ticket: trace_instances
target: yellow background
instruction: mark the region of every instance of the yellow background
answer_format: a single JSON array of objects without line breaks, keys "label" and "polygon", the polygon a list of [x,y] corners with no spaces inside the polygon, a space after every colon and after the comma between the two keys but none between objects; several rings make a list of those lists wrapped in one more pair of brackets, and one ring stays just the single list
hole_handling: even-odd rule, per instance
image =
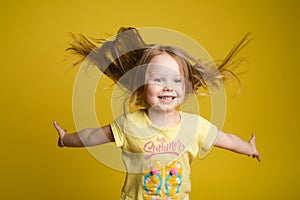
[{"label": "yellow background", "polygon": [[[79,33],[98,38],[105,37],[107,33],[114,34],[120,26],[148,27],[152,26],[174,29],[195,39],[216,59],[222,58],[235,43],[248,31],[253,32],[254,40],[243,53],[248,59],[241,67],[249,71],[240,77],[243,84],[243,91],[238,97],[233,97],[233,91],[229,91],[227,103],[227,113],[224,131],[235,133],[244,139],[248,139],[253,131],[257,136],[258,147],[262,156],[262,162],[258,163],[250,158],[225,151],[216,149],[205,159],[195,161],[192,166],[192,186],[191,199],[300,199],[299,185],[300,173],[298,146],[300,137],[298,128],[299,96],[299,10],[300,5],[291,0],[271,1],[235,1],[161,0],[144,1],[140,0],[116,1],[87,0],[83,1],[59,0],[44,1],[32,0],[24,1],[4,0],[0,2],[1,40],[1,141],[1,181],[0,185],[1,199],[59,200],[64,199],[77,200],[118,199],[124,178],[124,173],[113,170],[103,165],[84,149],[61,149],[56,146],[57,135],[51,123],[55,119],[71,132],[75,130],[72,113],[72,91],[77,69],[72,69],[73,57],[63,51],[71,40],[68,32]],[[97,98],[98,118],[107,123],[111,120],[109,116],[109,98]]]}]

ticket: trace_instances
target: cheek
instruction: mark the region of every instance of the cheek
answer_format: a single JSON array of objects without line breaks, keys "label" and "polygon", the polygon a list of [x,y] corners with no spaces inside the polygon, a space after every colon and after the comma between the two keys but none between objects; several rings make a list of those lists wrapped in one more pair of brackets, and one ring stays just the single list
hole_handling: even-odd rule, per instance
[{"label": "cheek", "polygon": [[146,91],[146,100],[150,103],[149,101],[152,101],[155,97],[156,99],[157,94],[157,90],[158,91],[156,87],[157,86],[152,85],[148,85]]},{"label": "cheek", "polygon": [[182,86],[178,86],[176,90],[177,95],[183,97],[185,94],[185,87],[183,84]]},{"label": "cheek", "polygon": [[161,86],[160,86],[156,84],[148,84],[146,91],[147,94],[151,95],[155,95],[156,96],[161,89]]}]

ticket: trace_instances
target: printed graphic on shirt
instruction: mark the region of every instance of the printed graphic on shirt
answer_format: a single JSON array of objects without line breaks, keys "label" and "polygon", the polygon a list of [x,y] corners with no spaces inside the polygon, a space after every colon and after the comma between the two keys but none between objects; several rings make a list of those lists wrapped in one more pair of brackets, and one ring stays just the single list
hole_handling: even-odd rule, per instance
[{"label": "printed graphic on shirt", "polygon": [[[182,182],[182,166],[180,162],[176,161],[169,163],[166,167],[162,167],[159,161],[151,161],[145,166],[144,171],[143,184],[145,192],[144,195],[144,199],[151,200],[158,200],[162,197],[161,193],[164,193],[164,198],[162,199],[168,200],[178,200],[178,195]],[[164,186],[164,191],[161,190]]]},{"label": "printed graphic on shirt", "polygon": [[143,147],[143,149],[146,155],[144,156],[145,160],[147,160],[151,158],[156,155],[167,154],[169,154],[179,156],[184,151],[186,147],[184,143],[178,138],[172,141],[168,141],[168,139],[167,138],[162,136],[163,137],[158,137],[154,140],[151,140],[145,143]]},{"label": "printed graphic on shirt", "polygon": [[162,166],[159,162],[155,161],[151,161],[145,166],[144,171],[143,186],[145,191],[144,195],[144,199],[147,200],[159,200],[161,195],[160,194],[161,189],[163,181],[162,178],[162,173],[161,168],[162,170]]},{"label": "printed graphic on shirt", "polygon": [[182,182],[182,166],[180,162],[179,161],[175,161],[171,163],[165,168],[166,175],[165,182],[165,192],[167,197],[165,198],[168,200],[176,200],[178,199],[178,195]]}]

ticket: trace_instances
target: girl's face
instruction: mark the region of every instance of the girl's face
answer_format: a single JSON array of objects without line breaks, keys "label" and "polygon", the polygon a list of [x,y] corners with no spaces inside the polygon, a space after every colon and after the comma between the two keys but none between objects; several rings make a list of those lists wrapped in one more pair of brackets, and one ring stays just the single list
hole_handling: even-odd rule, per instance
[{"label": "girl's face", "polygon": [[162,53],[162,54],[155,56],[150,62],[147,69],[146,76],[147,89],[146,90],[146,101],[153,109],[166,112],[173,111],[180,105],[184,98],[185,91],[184,90],[184,79],[180,69],[180,67],[176,60],[173,57],[166,53]]}]

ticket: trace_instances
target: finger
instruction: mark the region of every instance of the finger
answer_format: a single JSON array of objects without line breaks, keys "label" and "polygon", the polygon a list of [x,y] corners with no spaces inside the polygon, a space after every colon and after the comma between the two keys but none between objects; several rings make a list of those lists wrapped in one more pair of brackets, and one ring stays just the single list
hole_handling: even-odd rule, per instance
[{"label": "finger", "polygon": [[254,144],[255,144],[256,139],[256,135],[254,134],[252,134],[252,136],[249,142],[249,143]]},{"label": "finger", "polygon": [[251,157],[256,158],[260,163],[261,159],[259,154],[258,154],[254,155]]},{"label": "finger", "polygon": [[256,158],[260,163],[261,159],[260,156],[257,156]]},{"label": "finger", "polygon": [[58,122],[55,120],[53,123],[54,127],[57,128],[59,127]]},{"label": "finger", "polygon": [[60,126],[57,121],[54,121],[54,125],[57,130],[59,131],[63,130]]}]

